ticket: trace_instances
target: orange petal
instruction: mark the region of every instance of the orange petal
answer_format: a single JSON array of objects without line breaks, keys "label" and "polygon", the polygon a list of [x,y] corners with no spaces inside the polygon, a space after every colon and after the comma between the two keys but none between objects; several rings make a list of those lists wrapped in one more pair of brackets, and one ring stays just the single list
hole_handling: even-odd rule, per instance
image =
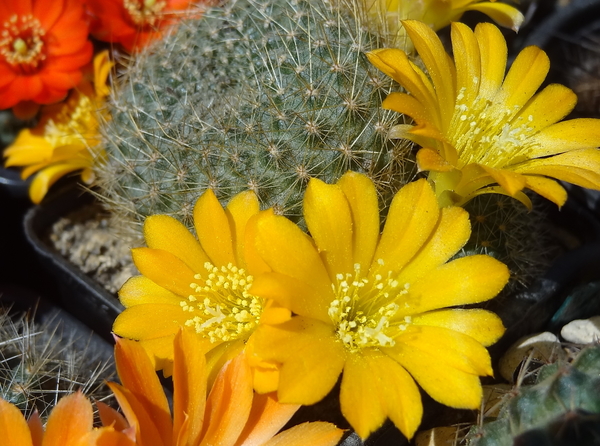
[{"label": "orange petal", "polygon": [[108,426],[112,427],[118,431],[122,431],[128,428],[129,426],[126,420],[123,415],[118,412],[114,409],[101,401],[96,401],[96,405],[102,425],[108,427]]},{"label": "orange petal", "polygon": [[24,417],[19,409],[15,406],[0,398],[0,436],[6,446],[33,446],[30,430]]},{"label": "orange petal", "polygon": [[274,392],[267,394],[255,394],[252,404],[252,408],[247,423],[234,446],[262,446],[283,428],[283,427],[300,407],[299,405],[279,403]]},{"label": "orange petal", "polygon": [[234,444],[243,430],[250,415],[253,397],[252,373],[244,355],[240,354],[226,365],[218,375],[206,403],[206,415],[204,421],[205,425],[201,446],[218,445],[230,445]]},{"label": "orange petal", "polygon": [[[174,349],[173,384],[174,389],[173,396],[173,444],[179,446],[196,446],[199,442],[204,420],[204,415],[206,399],[207,376],[205,356],[198,344],[198,336],[186,330],[180,330],[175,338]],[[187,421],[184,428],[184,421]]]},{"label": "orange petal", "polygon": [[119,377],[123,386],[131,392],[144,407],[156,426],[165,445],[170,445],[172,429],[171,415],[167,399],[153,366],[145,350],[138,342],[126,339],[117,339],[115,349],[115,360]]},{"label": "orange petal", "polygon": [[63,446],[77,443],[84,435],[92,430],[93,424],[93,409],[91,403],[80,391],[62,398],[54,408],[49,416],[43,441],[43,446]]},{"label": "orange petal", "polygon": [[233,237],[230,226],[229,220],[222,206],[211,189],[207,189],[200,197],[197,201],[194,208],[194,223],[199,241],[205,251],[215,266],[225,266],[230,263],[234,264],[235,260],[233,249]]}]

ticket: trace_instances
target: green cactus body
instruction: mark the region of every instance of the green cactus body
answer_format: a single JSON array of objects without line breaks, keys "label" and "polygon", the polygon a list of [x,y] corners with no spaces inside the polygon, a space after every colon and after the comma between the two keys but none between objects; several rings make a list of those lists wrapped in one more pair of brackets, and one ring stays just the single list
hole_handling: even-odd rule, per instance
[{"label": "green cactus body", "polygon": [[[497,420],[472,428],[466,440],[469,446],[509,446],[515,444],[557,445],[570,444],[598,444],[596,443],[577,443],[590,435],[598,440],[598,431],[597,424],[600,419],[600,346],[595,345],[583,349],[571,364],[552,364],[542,367],[538,373],[537,383],[530,386],[522,386],[512,394],[506,396],[506,400]],[[584,423],[579,431],[567,429],[569,422],[573,422],[577,417]]]},{"label": "green cactus body", "polygon": [[323,1],[291,0],[233,0],[222,8],[209,9],[201,18],[183,22],[173,34],[147,51],[131,68],[117,88],[111,104],[112,120],[104,127],[108,156],[97,172],[104,199],[110,210],[125,219],[119,227],[138,225],[146,216],[158,213],[173,215],[191,226],[192,204],[205,189],[211,188],[224,203],[238,192],[249,189],[256,192],[262,204],[296,220],[300,220],[302,193],[309,178],[316,177],[333,183],[348,169],[367,173],[375,182],[385,204],[394,192],[414,175],[414,162],[407,142],[387,139],[388,128],[399,123],[400,115],[381,109],[381,103],[393,86],[392,81],[369,64],[364,53],[379,46],[377,38],[366,32],[349,5],[336,6]]}]

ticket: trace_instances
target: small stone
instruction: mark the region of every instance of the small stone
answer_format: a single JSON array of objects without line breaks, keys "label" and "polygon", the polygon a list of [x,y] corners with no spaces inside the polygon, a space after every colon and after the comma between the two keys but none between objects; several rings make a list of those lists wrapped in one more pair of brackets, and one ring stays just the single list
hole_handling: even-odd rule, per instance
[{"label": "small stone", "polygon": [[583,320],[574,320],[564,326],[561,330],[561,335],[566,341],[578,344],[588,344],[600,342],[600,316],[596,316],[591,318]]},{"label": "small stone", "polygon": [[499,368],[501,376],[509,382],[514,382],[514,376],[515,372],[523,361],[529,358],[546,363],[550,363],[559,356],[564,355],[559,339],[553,333],[547,332],[535,334],[522,338],[510,347],[499,362]]}]

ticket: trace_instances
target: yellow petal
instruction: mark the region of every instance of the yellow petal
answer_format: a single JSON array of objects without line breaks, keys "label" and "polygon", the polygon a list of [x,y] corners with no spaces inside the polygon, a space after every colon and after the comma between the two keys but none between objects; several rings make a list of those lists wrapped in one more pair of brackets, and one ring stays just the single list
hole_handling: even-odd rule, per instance
[{"label": "yellow petal", "polygon": [[232,232],[234,256],[236,260],[235,264],[241,268],[247,269],[244,253],[246,226],[249,219],[260,211],[258,199],[255,193],[251,191],[247,191],[238,194],[231,199],[226,208],[225,212],[228,218]]},{"label": "yellow petal", "polygon": [[542,84],[548,72],[550,64],[549,59],[545,52],[538,47],[534,46],[529,46],[522,50],[518,55],[506,76],[497,100],[502,102],[505,108],[510,109],[520,108],[529,100]]},{"label": "yellow petal", "polygon": [[[577,103],[577,96],[571,89],[559,84],[551,84],[534,96],[530,102],[526,104],[516,117],[513,126],[517,127],[519,123],[519,117],[524,125],[531,129],[532,133],[543,129],[559,121],[569,114]],[[534,158],[541,155],[533,155],[528,152],[528,156]],[[537,152],[538,148],[534,146],[533,153]]]},{"label": "yellow petal", "polygon": [[147,218],[144,223],[144,234],[147,246],[153,249],[160,249],[169,252],[181,260],[192,270],[199,273],[205,271],[204,264],[210,260],[201,247],[196,239],[181,222],[167,215],[152,215]]},{"label": "yellow petal", "polygon": [[527,186],[530,189],[556,204],[560,207],[567,201],[567,191],[556,181],[542,176],[526,175]]},{"label": "yellow petal", "polygon": [[28,425],[21,412],[17,407],[0,398],[0,436],[6,446],[33,446],[31,435]]},{"label": "yellow petal", "polygon": [[386,355],[373,351],[366,350],[363,355],[359,353],[349,355],[344,369],[340,393],[340,401],[342,412],[353,428],[362,439],[366,438],[382,424],[388,416],[407,438],[411,439],[420,423],[423,411],[419,390],[411,376],[396,362]]},{"label": "yellow petal", "polygon": [[442,128],[446,128],[446,125],[450,120],[453,114],[456,95],[452,79],[448,74],[455,71],[455,67],[451,65],[446,52],[437,34],[428,26],[424,23],[414,20],[405,20],[402,23],[413,43],[426,67],[431,78],[434,86],[440,111]]},{"label": "yellow petal", "polygon": [[[430,186],[426,180],[422,179],[405,185],[396,195],[392,201],[382,235],[374,257],[375,260],[371,271],[373,275],[381,269],[386,271],[398,271],[404,267],[423,245],[437,223],[439,212],[437,200]],[[383,263],[379,262],[380,258]]]},{"label": "yellow petal", "polygon": [[467,373],[449,366],[442,358],[429,354],[411,346],[407,346],[397,343],[393,350],[389,348],[385,349],[387,353],[409,372],[418,383],[434,400],[451,407],[467,409],[474,409],[479,408],[482,397],[482,388],[478,375]]},{"label": "yellow petal", "polygon": [[343,430],[336,428],[333,424],[325,422],[307,422],[293,427],[282,432],[261,446],[303,446],[307,445],[316,446],[334,446],[338,444],[344,434]]},{"label": "yellow petal", "polygon": [[207,189],[200,197],[197,201],[194,208],[194,224],[198,238],[203,249],[209,257],[214,266],[224,266],[230,263],[234,264],[235,260],[233,249],[233,235],[230,226],[229,220],[225,212],[214,193],[211,189]]},{"label": "yellow petal", "polygon": [[569,151],[590,148],[594,148],[600,146],[600,120],[589,118],[583,118],[559,122],[544,129],[530,139],[533,144],[531,151],[530,158],[535,158],[562,153]]},{"label": "yellow petal", "polygon": [[481,97],[492,100],[502,84],[505,74],[507,58],[507,47],[505,39],[499,29],[494,25],[487,23],[479,23],[475,29],[475,35],[478,42],[481,59],[481,77],[479,91]]},{"label": "yellow petal", "polygon": [[[332,292],[330,278],[318,252],[310,238],[295,224],[283,217],[275,215],[271,212],[266,212],[258,215],[256,222],[256,236],[254,242],[257,251],[274,272],[288,276],[315,289],[318,296],[330,296]],[[319,301],[313,304],[318,305]]]},{"label": "yellow petal", "polygon": [[303,203],[304,215],[309,232],[316,243],[321,257],[328,271],[331,278],[340,273],[344,274],[353,270],[352,262],[353,248],[352,243],[353,233],[352,220],[349,205],[340,186],[336,184],[330,185],[313,177],[309,182],[305,192]]},{"label": "yellow petal", "polygon": [[93,426],[93,409],[91,403],[80,391],[62,398],[54,408],[49,416],[43,441],[43,446],[63,446],[77,443],[86,433],[91,431]]},{"label": "yellow petal", "polygon": [[[432,117],[429,111],[413,96],[403,93],[391,92],[382,103],[382,108],[396,111],[411,117],[417,124],[417,126],[411,126],[410,130],[403,135],[404,138],[411,139],[412,135],[417,135],[423,137],[433,138],[439,140],[443,140],[444,138],[439,128],[436,127],[436,122]],[[398,129],[392,128],[394,133],[390,132],[390,134],[397,138],[399,135]]]},{"label": "yellow petal", "polygon": [[199,442],[203,425],[207,386],[206,360],[201,348],[198,344],[198,335],[187,330],[180,330],[175,337],[174,345],[173,392],[173,445],[180,446],[196,446]]},{"label": "yellow petal", "polygon": [[275,326],[260,326],[255,333],[255,353],[266,360],[281,363],[278,395],[281,402],[299,404],[313,404],[321,400],[334,386],[342,370],[345,359],[345,350],[334,334],[332,326],[315,320],[298,316],[285,323]]},{"label": "yellow petal", "polygon": [[466,8],[468,10],[476,10],[488,16],[501,26],[509,28],[516,32],[518,31],[524,20],[524,16],[519,10],[512,6],[506,4],[500,3],[480,2],[482,3],[476,3]]},{"label": "yellow petal", "polygon": [[283,428],[284,426],[299,408],[299,405],[279,403],[274,393],[260,395],[255,393],[252,404],[252,408],[245,427],[236,442],[235,446],[262,446]]},{"label": "yellow petal", "polygon": [[152,364],[145,350],[138,342],[126,339],[117,339],[115,349],[115,359],[118,375],[123,386],[128,389],[145,408],[148,414],[159,431],[162,441],[166,445],[171,442],[172,425],[170,408],[163,389]]},{"label": "yellow petal", "polygon": [[[264,273],[255,278],[249,292],[254,295],[273,300],[285,308],[287,308],[296,314],[311,317],[326,322],[332,321],[328,315],[328,309],[330,304],[334,299],[334,295],[331,288],[324,294],[314,288],[309,284],[288,276],[276,273]],[[266,318],[264,323],[268,323]]]},{"label": "yellow petal", "polygon": [[419,171],[428,171],[445,172],[449,172],[455,169],[455,167],[449,163],[447,161],[444,157],[440,156],[438,152],[435,150],[427,148],[423,148],[418,151],[416,156],[417,164]]},{"label": "yellow petal", "polygon": [[[404,52],[398,49],[378,49],[366,54],[372,64],[386,74],[391,77],[401,85],[422,104],[428,112],[428,116],[433,116],[439,118],[437,103],[433,86],[427,77],[422,73],[420,69],[414,66]],[[433,124],[441,124],[440,119],[435,119]]]},{"label": "yellow petal", "polygon": [[349,204],[353,223],[352,240],[353,252],[352,254],[353,264],[358,263],[365,271],[369,267],[372,261],[379,237],[380,230],[379,211],[377,193],[373,182],[365,175],[349,171],[341,177],[337,184],[340,186]]},{"label": "yellow petal", "polygon": [[113,325],[113,331],[120,336],[135,340],[157,338],[165,336],[174,336],[178,329],[185,324],[186,320],[190,317],[190,313],[185,313],[179,305],[161,304],[151,304],[141,304],[128,308],[118,315]]},{"label": "yellow petal", "polygon": [[252,379],[252,374],[244,355],[240,354],[225,366],[219,374],[208,397],[204,422],[206,426],[202,441],[200,446],[219,445],[233,445],[241,433],[248,420],[250,414],[253,396]]},{"label": "yellow petal", "polygon": [[395,351],[395,347],[389,347],[400,355],[404,348],[409,347],[423,353],[436,357],[449,366],[467,373],[478,375],[493,375],[489,354],[483,345],[470,336],[443,327],[422,325],[418,326],[413,324],[394,339],[399,347]]},{"label": "yellow petal", "polygon": [[515,166],[515,170],[527,174],[544,175],[584,187],[598,190],[600,187],[600,150],[596,149],[582,149],[564,153],[547,158],[531,160],[519,166]]},{"label": "yellow petal", "polygon": [[463,305],[482,302],[495,297],[508,281],[510,275],[507,266],[491,257],[482,255],[474,255],[457,259],[443,265],[432,271],[414,283],[410,284],[409,292],[407,298],[407,307],[400,310],[397,316],[414,315],[433,310],[459,305]]},{"label": "yellow petal", "polygon": [[518,173],[505,169],[496,169],[480,164],[480,167],[503,188],[506,190],[509,195],[514,196],[524,188],[526,184],[526,180],[524,176]]},{"label": "yellow petal", "polygon": [[48,190],[54,183],[67,174],[78,170],[82,168],[82,166],[75,164],[66,163],[64,164],[59,164],[50,166],[38,172],[31,184],[29,190],[29,196],[33,203],[38,204],[42,201]]},{"label": "yellow petal", "polygon": [[489,346],[495,343],[503,334],[505,330],[501,319],[493,313],[482,309],[451,309],[445,310],[433,311],[413,317],[412,323],[416,325],[421,325],[441,327],[458,332],[471,337],[484,346]]},{"label": "yellow petal", "polygon": [[191,283],[196,283],[199,281],[194,278],[195,272],[188,267],[184,262],[174,255],[166,251],[157,249],[145,248],[136,248],[131,250],[134,263],[140,272],[158,285],[180,296],[187,298],[192,292]]},{"label": "yellow petal", "polygon": [[408,283],[422,277],[430,271],[446,262],[463,247],[470,237],[471,230],[468,212],[459,207],[449,207],[441,210],[440,220],[431,237],[425,244],[415,257],[404,267],[397,278],[400,283]]},{"label": "yellow petal", "polygon": [[14,142],[3,151],[3,156],[7,158],[5,162],[5,167],[18,166],[25,166],[35,164],[48,162],[52,155],[54,147],[44,138],[33,134],[30,129],[22,129],[19,133]]},{"label": "yellow petal", "polygon": [[481,58],[478,43],[472,30],[467,25],[456,22],[451,24],[451,37],[457,73],[457,85],[456,90],[465,97],[463,100],[465,104],[473,103],[479,91],[479,84],[481,81]]},{"label": "yellow petal", "polygon": [[156,284],[146,277],[141,275],[132,277],[126,281],[119,291],[119,298],[122,304],[127,308],[137,305],[144,304],[158,304],[179,305],[182,299],[181,297]]}]

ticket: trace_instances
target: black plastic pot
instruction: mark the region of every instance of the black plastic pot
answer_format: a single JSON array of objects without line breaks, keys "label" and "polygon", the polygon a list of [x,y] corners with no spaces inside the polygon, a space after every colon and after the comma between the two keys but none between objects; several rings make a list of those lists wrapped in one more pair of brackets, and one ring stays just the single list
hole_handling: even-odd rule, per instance
[{"label": "black plastic pot", "polygon": [[80,207],[92,202],[94,197],[78,188],[69,188],[63,193],[57,194],[45,201],[41,205],[33,207],[26,214],[24,220],[24,227],[26,239],[30,243],[45,269],[51,274],[58,288],[57,296],[60,304],[78,319],[106,339],[110,339],[111,328],[115,318],[123,309],[116,296],[105,290],[101,285],[81,271],[57,252],[47,240],[48,229],[62,216]]}]

